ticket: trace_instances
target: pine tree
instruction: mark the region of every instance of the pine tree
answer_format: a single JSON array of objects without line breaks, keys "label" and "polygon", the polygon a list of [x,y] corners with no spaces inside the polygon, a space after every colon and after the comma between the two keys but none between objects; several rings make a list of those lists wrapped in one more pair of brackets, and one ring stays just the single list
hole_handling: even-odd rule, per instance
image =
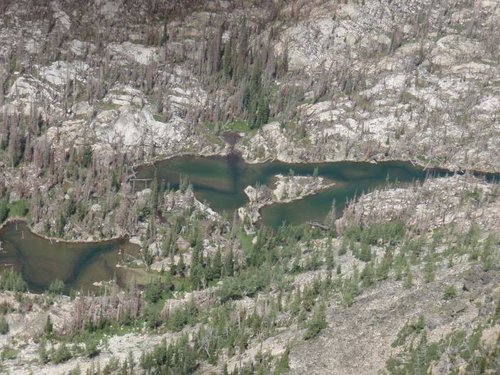
[{"label": "pine tree", "polygon": [[41,363],[44,364],[48,363],[49,361],[49,356],[46,347],[46,340],[44,339],[42,339],[39,344],[38,349],[38,355]]},{"label": "pine tree", "polygon": [[363,287],[368,287],[373,285],[375,280],[375,274],[372,263],[371,262],[367,264],[366,264],[362,272],[361,273],[361,280]]},{"label": "pine tree", "polygon": [[343,237],[341,244],[338,254],[340,256],[345,255],[347,252],[347,243],[345,239]]},{"label": "pine tree", "polygon": [[179,260],[177,264],[177,271],[180,276],[184,277],[185,275],[185,270],[186,268],[183,255],[181,252]]},{"label": "pine tree", "polygon": [[224,47],[224,51],[222,61],[223,72],[225,79],[229,80],[232,76],[232,55],[231,40],[230,40],[228,41],[227,41]]},{"label": "pine tree", "polygon": [[413,278],[411,270],[408,264],[405,271],[405,277],[404,286],[406,289],[410,289],[413,285]]},{"label": "pine tree", "polygon": [[130,370],[130,374],[131,372],[132,374],[135,367],[135,363],[134,358],[132,351],[129,351],[127,359],[128,363],[128,366]]},{"label": "pine tree", "polygon": [[222,261],[222,257],[221,252],[219,247],[218,247],[214,257],[213,260],[212,268],[213,278],[216,279],[220,278],[222,275],[222,266],[223,268]]},{"label": "pine tree", "polygon": [[334,257],[331,239],[328,239],[328,245],[326,251],[325,258],[325,262],[328,270],[332,270],[335,266]]},{"label": "pine tree", "polygon": [[7,219],[9,212],[8,202],[7,198],[3,198],[5,199],[0,199],[0,223],[2,223]]},{"label": "pine tree", "polygon": [[425,265],[424,274],[424,281],[427,283],[433,282],[435,277],[434,272],[434,258],[431,253],[427,256],[427,260]]},{"label": "pine tree", "polygon": [[285,374],[289,369],[289,348],[286,348],[285,352],[283,354],[277,361],[276,366],[274,371],[274,375],[278,375]]},{"label": "pine tree", "polygon": [[4,335],[8,333],[9,331],[9,325],[4,316],[0,316],[0,335]]},{"label": "pine tree", "polygon": [[63,294],[65,287],[65,286],[64,282],[58,279],[57,279],[50,284],[48,289],[49,293],[54,294]]},{"label": "pine tree", "polygon": [[44,332],[46,336],[51,336],[53,332],[53,325],[51,321],[50,315],[48,315],[47,318],[46,323],[44,327]]},{"label": "pine tree", "polygon": [[224,275],[229,277],[234,276],[234,254],[232,249],[230,249],[225,258],[224,263]]},{"label": "pine tree", "polygon": [[359,259],[365,262],[369,262],[370,261],[372,257],[371,250],[370,246],[366,243],[362,243],[361,246],[358,256]]},{"label": "pine tree", "polygon": [[72,355],[69,349],[65,343],[64,342],[60,344],[58,348],[55,352],[52,357],[52,361],[56,364],[59,364],[67,361],[71,359]]},{"label": "pine tree", "polygon": [[190,278],[192,286],[196,289],[201,288],[201,283],[203,279],[204,273],[203,266],[203,257],[201,249],[201,243],[199,240],[195,245],[192,252],[190,272]]},{"label": "pine tree", "polygon": [[304,335],[304,339],[307,340],[311,339],[317,336],[323,329],[327,327],[326,314],[326,304],[322,303],[318,306],[317,306],[311,318],[306,325],[306,331]]},{"label": "pine tree", "polygon": [[151,188],[150,186],[151,193],[150,197],[151,211],[153,214],[153,216],[155,216],[158,210],[159,191],[158,190],[158,181],[156,173],[156,170],[155,170],[153,178],[151,182]]}]

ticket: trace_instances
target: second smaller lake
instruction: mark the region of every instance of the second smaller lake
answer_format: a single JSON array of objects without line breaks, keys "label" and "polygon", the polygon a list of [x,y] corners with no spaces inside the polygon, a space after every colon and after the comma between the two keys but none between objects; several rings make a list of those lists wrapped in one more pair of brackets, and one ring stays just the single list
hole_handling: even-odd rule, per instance
[{"label": "second smaller lake", "polygon": [[0,253],[0,268],[12,267],[20,272],[31,291],[39,292],[44,290],[56,279],[63,281],[67,289],[76,289],[91,290],[94,282],[116,280],[119,284],[124,277],[124,270],[115,266],[127,255],[138,256],[138,247],[123,239],[92,243],[54,242],[33,234],[24,222],[7,223],[0,231],[0,238],[2,249]]}]

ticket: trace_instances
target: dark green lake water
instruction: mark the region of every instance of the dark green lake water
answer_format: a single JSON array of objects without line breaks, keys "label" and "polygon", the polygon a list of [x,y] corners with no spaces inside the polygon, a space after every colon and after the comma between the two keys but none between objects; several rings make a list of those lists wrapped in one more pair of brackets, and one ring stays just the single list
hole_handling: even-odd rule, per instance
[{"label": "dark green lake water", "polygon": [[[244,205],[247,201],[243,191],[246,186],[258,184],[269,185],[276,174],[288,174],[292,169],[295,175],[312,175],[316,167],[319,175],[337,183],[333,188],[302,200],[264,207],[262,211],[262,222],[266,225],[277,227],[284,222],[294,224],[310,221],[323,221],[335,199],[338,214],[344,208],[346,200],[376,187],[390,183],[407,183],[425,178],[428,172],[405,162],[385,162],[376,164],[360,162],[345,162],[301,164],[291,164],[280,162],[272,162],[261,164],[247,164],[238,156],[222,157],[204,157],[184,156],[158,162],[153,165],[143,166],[137,169],[137,178],[151,178],[155,177],[174,188],[178,187],[181,174],[190,181],[198,199],[207,203],[218,212],[231,211]],[[444,172],[432,171],[433,174],[444,174]]]},{"label": "dark green lake water", "polygon": [[[262,164],[247,164],[240,158],[234,155],[229,157],[201,157],[185,156],[159,162],[153,165],[139,167],[137,171],[137,178],[152,178],[156,176],[166,187],[177,188],[182,174],[193,186],[196,197],[218,211],[231,213],[237,208],[245,205],[247,200],[243,190],[246,186],[260,184],[270,185],[276,174],[288,174],[292,170],[295,175],[312,175],[317,167],[317,174],[337,183],[333,188],[294,202],[269,206],[262,208],[262,223],[276,228],[284,222],[295,224],[310,221],[323,221],[335,200],[338,215],[343,210],[346,200],[378,187],[391,183],[407,183],[425,178],[428,173],[435,175],[443,175],[447,172],[435,170],[428,172],[404,162],[387,162],[376,164],[357,162],[345,162],[310,164],[290,164],[279,162],[273,162]],[[25,223],[8,223],[0,231],[0,239],[2,247],[0,254],[0,268],[13,267],[20,271],[32,291],[40,291],[46,288],[56,279],[64,281],[67,288],[82,289],[92,289],[93,282],[114,279],[121,285],[127,278],[126,271],[115,267],[122,255],[117,254],[120,248],[129,254],[137,255],[138,247],[130,244],[125,240],[117,240],[93,243],[52,242],[32,234]],[[500,176],[496,174],[486,178],[498,180]]]},{"label": "dark green lake water", "polygon": [[122,255],[118,255],[118,250],[122,249],[127,253],[136,253],[137,247],[124,240],[115,240],[96,243],[74,243],[49,241],[32,233],[25,223],[20,222],[16,223],[9,223],[0,230],[0,238],[2,249],[0,253],[0,269],[7,267],[12,267],[21,272],[23,278],[28,284],[30,290],[38,292],[47,288],[56,279],[63,280],[67,288],[90,290],[94,281],[107,281],[114,278],[120,283],[124,270],[115,267]]}]

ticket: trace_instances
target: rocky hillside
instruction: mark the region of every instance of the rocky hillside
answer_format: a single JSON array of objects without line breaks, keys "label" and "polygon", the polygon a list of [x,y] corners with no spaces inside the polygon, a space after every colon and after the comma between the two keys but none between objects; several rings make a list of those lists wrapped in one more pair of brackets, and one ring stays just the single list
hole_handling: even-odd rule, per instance
[{"label": "rocky hillside", "polygon": [[500,173],[500,2],[493,0],[251,0],[247,1],[199,0],[0,0],[0,225],[9,218],[24,218],[35,232],[53,238],[96,240],[128,235],[141,248],[140,257],[117,264],[127,272],[126,283],[102,282],[93,292],[69,291],[57,280],[42,294],[31,294],[19,273],[9,269],[0,271],[0,372],[14,374],[374,374],[494,374],[500,366],[500,188],[497,181],[467,174],[428,179],[424,182],[376,189],[350,202],[340,218],[333,211],[324,224],[271,228],[256,225],[261,207],[313,195],[336,184],[319,176],[276,176],[275,186],[247,186],[248,204],[231,215],[218,213],[196,199],[189,183],[181,178],[176,190],[153,181],[142,190],[134,186],[134,165],[183,154],[206,155],[238,153],[254,164],[272,159],[291,162],[407,160],[425,167]]},{"label": "rocky hillside", "polygon": [[248,160],[280,159],[297,161],[410,159],[424,165],[494,171],[500,171],[496,151],[500,148],[498,51],[500,9],[497,1],[290,1],[258,1],[240,2],[218,1],[103,1],[82,2],[69,1],[3,1],[0,28],[0,77],[3,89],[0,98],[3,116],[0,138],[5,149],[25,144],[24,149],[9,154],[11,165],[24,161],[41,164],[48,147],[56,159],[73,147],[91,145],[102,161],[121,151],[139,160],[185,152],[208,154],[226,152],[217,136],[226,129],[245,132],[238,148]]},{"label": "rocky hillside", "polygon": [[[14,374],[120,373],[231,374],[275,373],[352,374],[465,373],[469,374],[494,373],[499,361],[500,245],[498,234],[498,187],[467,176],[431,180],[404,189],[392,188],[368,194],[349,206],[344,216],[337,220],[337,232],[301,227],[284,227],[275,232],[264,227],[253,233],[237,223],[230,224],[217,217],[205,217],[195,203],[190,217],[181,210],[187,203],[174,204],[158,223],[157,243],[144,250],[144,262],[120,265],[129,268],[136,282],[123,291],[109,283],[94,296],[75,292],[69,297],[59,295],[60,290],[51,285],[48,292],[40,295],[26,293],[22,282],[12,272],[0,275],[0,336],[2,371]],[[189,199],[191,193],[166,193],[160,204]],[[187,220],[177,236],[172,230]],[[448,202],[444,207],[432,202]]]}]

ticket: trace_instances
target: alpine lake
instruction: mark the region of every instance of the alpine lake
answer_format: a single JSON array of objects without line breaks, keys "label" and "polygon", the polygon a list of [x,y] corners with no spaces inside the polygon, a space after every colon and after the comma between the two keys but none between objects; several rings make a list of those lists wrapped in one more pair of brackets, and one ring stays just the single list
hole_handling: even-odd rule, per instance
[{"label": "alpine lake", "polygon": [[[215,211],[231,215],[237,208],[246,205],[247,199],[243,190],[248,185],[271,185],[277,174],[311,175],[315,174],[335,183],[333,187],[299,200],[266,206],[261,209],[262,220],[259,224],[276,228],[284,223],[297,224],[313,221],[322,222],[335,202],[337,213],[341,213],[347,201],[363,193],[388,184],[403,184],[424,179],[428,174],[443,175],[448,172],[441,170],[424,170],[409,163],[396,161],[376,163],[360,162],[343,162],[292,164],[275,161],[258,164],[249,164],[236,155],[207,157],[181,156],[136,168],[136,178],[146,180],[158,178],[158,185],[166,189],[177,189],[181,179],[190,183],[197,199],[208,204]],[[8,222],[0,231],[0,268],[13,267],[20,271],[30,290],[37,292],[43,291],[56,279],[64,281],[66,290],[73,289],[88,290],[94,288],[96,282],[113,279],[119,284],[124,284],[127,278],[126,271],[116,265],[127,256],[139,257],[139,248],[124,239],[96,242],[66,242],[47,239],[32,233],[25,222]],[[143,189],[138,180],[135,190]]]}]

